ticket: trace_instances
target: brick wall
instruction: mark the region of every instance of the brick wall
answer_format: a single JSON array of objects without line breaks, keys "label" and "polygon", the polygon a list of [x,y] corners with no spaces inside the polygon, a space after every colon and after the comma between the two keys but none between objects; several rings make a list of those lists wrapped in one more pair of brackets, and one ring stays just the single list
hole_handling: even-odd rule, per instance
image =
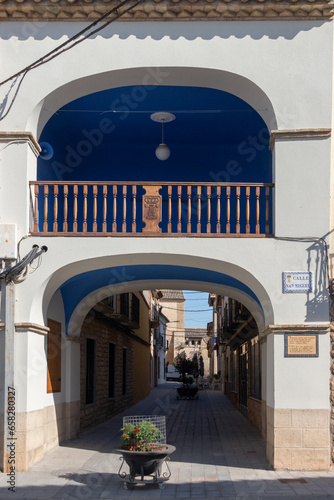
[{"label": "brick wall", "polygon": [[[81,345],[80,350],[80,390],[81,398],[80,417],[80,429],[98,424],[119,413],[133,404],[133,387],[134,341],[125,332],[113,325],[107,320],[97,319],[91,312],[86,318],[82,328],[80,341]],[[86,341],[87,337],[96,340],[96,369],[95,402],[90,405],[85,405],[86,371]],[[115,343],[115,356],[116,360],[115,373],[115,397],[110,400],[108,396],[109,378],[109,342]],[[122,380],[123,348],[127,349],[127,384],[126,394],[122,396]]]}]

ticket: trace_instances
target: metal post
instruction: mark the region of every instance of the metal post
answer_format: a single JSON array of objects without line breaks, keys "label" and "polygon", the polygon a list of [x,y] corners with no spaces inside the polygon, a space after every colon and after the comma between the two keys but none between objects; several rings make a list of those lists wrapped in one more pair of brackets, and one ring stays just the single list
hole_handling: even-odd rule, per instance
[{"label": "metal post", "polygon": [[4,310],[5,314],[4,345],[4,376],[3,395],[4,419],[3,423],[4,427],[3,456],[3,472],[9,472],[12,470],[11,465],[15,464],[15,451],[16,447],[15,426],[15,413],[16,395],[14,381],[14,333],[15,327],[14,323],[15,309],[15,286],[12,282],[8,284],[2,279],[2,286],[5,290],[1,297],[5,299],[5,305]]}]

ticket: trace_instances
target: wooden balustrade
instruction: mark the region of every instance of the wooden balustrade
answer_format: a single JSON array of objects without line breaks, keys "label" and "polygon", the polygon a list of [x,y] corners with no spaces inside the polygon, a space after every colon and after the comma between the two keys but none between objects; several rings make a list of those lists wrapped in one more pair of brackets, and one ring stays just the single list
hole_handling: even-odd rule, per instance
[{"label": "wooden balustrade", "polygon": [[120,182],[75,182],[31,181],[33,201],[33,226],[31,233],[35,235],[98,236],[129,236],[133,235],[158,236],[259,237],[272,236],[272,206],[273,184],[253,183],[216,183]]}]

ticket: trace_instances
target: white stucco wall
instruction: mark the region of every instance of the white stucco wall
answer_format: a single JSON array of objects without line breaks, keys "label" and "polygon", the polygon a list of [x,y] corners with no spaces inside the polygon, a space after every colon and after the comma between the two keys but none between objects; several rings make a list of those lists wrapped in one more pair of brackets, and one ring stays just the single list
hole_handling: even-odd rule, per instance
[{"label": "white stucco wall", "polygon": [[[331,127],[331,112],[328,100],[331,93],[331,57],[332,27],[330,22],[313,21],[277,22],[201,22],[158,23],[114,23],[96,36],[28,74],[25,79],[12,111],[2,123],[7,129],[22,130],[27,127],[35,133],[37,114],[31,119],[31,112],[50,93],[69,82],[99,74],[77,85],[73,83],[69,89],[62,88],[53,103],[49,99],[43,120],[58,107],[70,100],[95,90],[133,83],[131,71],[124,74],[108,74],[108,72],[131,68],[160,68],[161,72],[144,71],[134,84],[163,84],[198,85],[223,87],[237,95],[242,94],[268,122],[272,118],[270,110],[261,108],[259,87],[268,96],[276,113],[277,125],[272,123],[272,127],[282,129],[315,127]],[[2,23],[0,45],[2,79],[9,76],[60,44],[84,27],[85,23],[36,23],[36,36],[26,39],[23,23]],[[227,74],[221,78],[217,74],[213,83],[210,70],[221,70],[239,75],[253,82],[252,92],[246,92],[241,79],[238,84]],[[181,68],[202,68],[206,71],[198,72],[197,81]],[[164,67],[176,68],[169,70],[163,71]],[[316,92],[320,85],[322,92]]]},{"label": "white stucco wall", "polygon": [[284,334],[275,334],[274,339],[274,354],[275,352],[274,369],[275,381],[274,404],[268,404],[274,408],[305,409],[329,409],[330,405],[329,390],[328,389],[330,373],[330,337],[329,332],[325,334],[318,335],[319,343],[319,357],[308,358],[284,357]]},{"label": "white stucco wall", "polygon": [[[17,311],[17,320],[22,321],[27,317],[30,321],[39,322],[44,321],[41,303],[45,289],[47,294],[44,298],[46,305],[61,284],[74,275],[94,269],[117,266],[159,264],[202,268],[224,273],[234,277],[249,287],[257,296],[264,312],[264,320],[263,327],[268,324],[300,324],[305,322],[322,322],[328,320],[328,308],[325,278],[318,268],[322,265],[319,248],[312,249],[313,242],[259,239],[214,238],[210,240],[197,238],[194,245],[194,238],[154,238],[154,247],[150,238],[54,238],[41,237],[22,241],[22,249],[28,250],[32,243],[46,244],[50,250],[43,256],[42,264],[28,279],[17,288],[20,306]],[[282,293],[282,271],[313,271],[315,282],[314,292],[308,294],[300,293]],[[216,288],[214,284],[188,281],[191,289]],[[37,290],[35,295],[26,293],[26,286]],[[141,282],[138,286],[144,288],[151,288],[151,283]],[[130,286],[137,286],[136,282],[129,281]],[[256,314],[255,302],[253,308]],[[184,283],[179,284],[183,288]]]},{"label": "white stucco wall", "polygon": [[[1,131],[32,131],[37,137],[47,119],[61,106],[73,99],[94,91],[126,85],[196,85],[229,91],[249,102],[265,120],[270,129],[330,128],[331,124],[332,52],[332,23],[319,21],[269,22],[131,23],[114,23],[103,32],[27,75],[10,113],[1,123]],[[264,312],[251,300],[226,288],[202,282],[154,281],[137,283],[139,288],[180,287],[233,295],[250,309],[262,327],[268,324],[297,324],[328,321],[327,286],[323,272],[324,251],[311,242],[268,239],[250,239],[136,238],[53,238],[41,237],[22,240],[21,256],[29,251],[33,243],[50,247],[39,268],[17,287],[16,321],[44,324],[52,296],[64,281],[75,274],[92,269],[131,264],[164,264],[191,266],[222,272],[239,279],[257,294]],[[330,140],[321,139],[277,141],[274,154],[275,206],[275,232],[279,237],[325,237],[329,231]],[[281,336],[270,337],[267,342],[266,385],[267,402],[272,407],[327,407],[329,403],[329,336],[320,336],[320,357],[316,359],[298,360],[298,365],[283,357]],[[28,234],[29,202],[28,180],[35,180],[35,160],[28,145],[9,145],[0,152],[0,222],[18,223],[18,240]],[[36,34],[26,39],[23,23],[0,23],[0,71],[3,79],[30,63],[81,29],[83,23],[36,23]],[[46,374],[45,337],[32,333],[17,333],[16,363],[22,372],[17,374],[22,388],[18,411],[41,408],[41,394],[45,394]],[[312,271],[316,278],[315,291],[307,294],[282,294],[282,271]],[[65,357],[66,369],[79,361],[77,346],[70,346]],[[66,388],[67,400],[77,400],[78,387],[73,380]],[[288,397],[283,392],[292,376],[295,382]],[[5,98],[8,85],[0,89],[0,99]],[[58,298],[55,317],[62,314]],[[294,377],[293,366],[298,366],[298,375]],[[311,397],[306,387],[313,391]]]}]

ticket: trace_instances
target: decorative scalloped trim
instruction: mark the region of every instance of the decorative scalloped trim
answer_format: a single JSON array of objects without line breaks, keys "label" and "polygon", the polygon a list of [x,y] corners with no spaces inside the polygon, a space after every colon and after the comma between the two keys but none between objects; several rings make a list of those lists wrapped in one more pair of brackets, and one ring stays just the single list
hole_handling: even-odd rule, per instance
[{"label": "decorative scalloped trim", "polygon": [[[153,21],[219,20],[258,20],[315,19],[332,18],[334,11],[333,0],[289,0],[285,1],[277,0],[146,0],[122,16],[120,20],[129,21]],[[0,0],[0,21],[24,21],[28,19],[36,21],[46,20],[51,21],[90,21],[96,19],[111,9],[113,5],[118,5],[115,1],[108,2],[101,0],[54,0],[48,2],[37,0]]]}]

